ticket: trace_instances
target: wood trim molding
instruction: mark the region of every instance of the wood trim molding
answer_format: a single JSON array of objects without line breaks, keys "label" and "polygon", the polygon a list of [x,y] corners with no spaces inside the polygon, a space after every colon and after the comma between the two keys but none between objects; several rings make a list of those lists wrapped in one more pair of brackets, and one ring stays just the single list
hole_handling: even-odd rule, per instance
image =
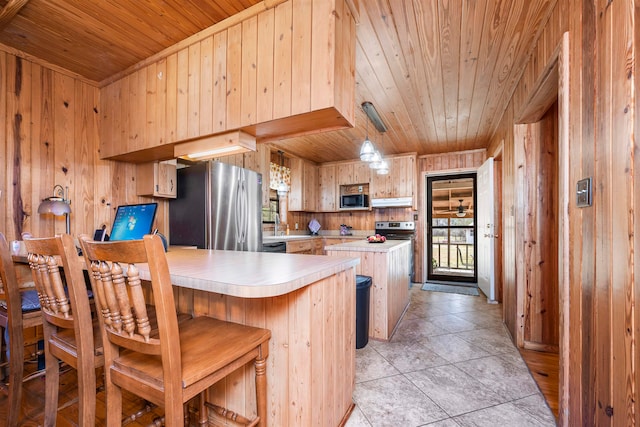
[{"label": "wood trim molding", "polygon": [[418,159],[422,159],[432,157],[436,157],[449,154],[454,154],[458,155],[476,153],[482,152],[486,154],[487,150],[488,149],[482,148],[480,149],[467,150],[461,151],[457,151],[449,153],[442,153],[428,154],[420,155],[419,154]]},{"label": "wood trim molding", "polygon": [[94,87],[98,87],[98,82],[88,79],[80,74],[74,73],[62,67],[50,63],[27,53],[4,44],[0,43],[0,51],[16,56],[33,63],[61,74],[65,75]]},{"label": "wood trim molding", "polygon": [[0,31],[4,29],[11,21],[30,0],[10,0],[3,8],[0,12]]},{"label": "wood trim molding", "polygon": [[522,110],[515,116],[515,124],[534,123],[540,120],[545,113],[557,98],[558,90],[559,73],[558,68],[559,67],[558,60],[560,52],[561,44],[559,44],[554,51],[539,77],[532,87],[532,91],[529,93],[528,98],[524,101]]}]

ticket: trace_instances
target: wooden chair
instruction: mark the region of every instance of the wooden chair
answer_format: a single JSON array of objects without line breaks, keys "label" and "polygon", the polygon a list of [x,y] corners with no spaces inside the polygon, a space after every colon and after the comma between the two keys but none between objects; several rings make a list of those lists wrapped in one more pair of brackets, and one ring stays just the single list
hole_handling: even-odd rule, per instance
[{"label": "wooden chair", "polygon": [[[90,277],[101,318],[105,357],[105,378],[107,414],[107,427],[120,425],[123,389],[164,407],[166,425],[170,427],[183,425],[185,419],[184,404],[195,396],[200,395],[200,424],[206,424],[208,419],[207,409],[212,407],[220,414],[246,425],[266,425],[266,360],[271,332],[267,330],[215,319],[204,316],[178,323],[167,261],[161,239],[157,236],[146,235],[142,240],[97,242],[81,239],[85,260],[91,271]],[[215,383],[251,361],[255,363],[257,414],[253,421],[226,409],[204,402],[204,392]],[[156,309],[158,332],[153,334],[149,326],[140,275],[136,264],[148,263],[151,282],[151,296]]]},{"label": "wooden chair", "polygon": [[[40,308],[35,290],[28,290],[20,293],[18,280],[10,250],[4,235],[0,232],[0,280],[4,292],[0,295],[0,299],[4,301],[0,306],[0,327],[8,331],[8,342],[4,343],[7,347],[9,371],[9,385],[8,390],[9,404],[6,425],[11,426],[18,424],[22,397],[22,389],[24,374],[24,329],[30,328],[42,325],[42,317],[40,313]],[[0,347],[2,344],[4,333],[0,333]]]},{"label": "wooden chair", "polygon": [[55,237],[26,239],[25,243],[34,280],[40,299],[45,346],[46,381],[45,386],[45,426],[52,426],[56,424],[59,388],[60,360],[77,370],[78,386],[79,426],[95,426],[96,404],[96,380],[95,369],[104,365],[101,336],[97,321],[92,323],[91,306],[80,259],[72,237],[67,234]]}]

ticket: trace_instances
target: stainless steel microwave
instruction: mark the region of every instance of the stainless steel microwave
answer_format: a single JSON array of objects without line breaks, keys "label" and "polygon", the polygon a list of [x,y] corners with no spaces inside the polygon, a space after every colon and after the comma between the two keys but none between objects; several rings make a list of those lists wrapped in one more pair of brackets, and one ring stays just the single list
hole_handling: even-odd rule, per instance
[{"label": "stainless steel microwave", "polygon": [[341,195],[340,202],[340,209],[347,209],[368,208],[369,204],[368,195],[364,194],[353,194],[349,195]]}]

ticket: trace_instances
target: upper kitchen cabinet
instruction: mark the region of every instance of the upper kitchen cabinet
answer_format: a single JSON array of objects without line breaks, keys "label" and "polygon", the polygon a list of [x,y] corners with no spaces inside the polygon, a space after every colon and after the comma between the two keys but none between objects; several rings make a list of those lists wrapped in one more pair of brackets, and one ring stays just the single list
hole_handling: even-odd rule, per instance
[{"label": "upper kitchen cabinet", "polygon": [[177,198],[177,167],[175,161],[164,161],[162,162],[155,162],[143,163],[136,165],[136,187],[138,196],[146,196],[166,198]]},{"label": "upper kitchen cabinet", "polygon": [[174,158],[173,144],[238,130],[248,133],[261,142],[310,133],[352,127],[355,121],[355,20],[346,0],[287,0],[268,9],[229,18],[131,67],[128,71],[105,82],[100,94],[102,122],[100,144],[100,158],[136,162],[145,162]]},{"label": "upper kitchen cabinet", "polygon": [[288,211],[304,211],[311,212],[316,211],[316,204],[318,180],[318,167],[314,164],[305,160],[297,158],[292,158],[290,162],[291,166],[291,181],[290,190],[288,196]]},{"label": "upper kitchen cabinet", "polygon": [[338,187],[336,183],[336,166],[333,164],[323,164],[318,167],[318,199],[317,212],[333,212],[337,211],[337,189]]},{"label": "upper kitchen cabinet", "polygon": [[417,172],[416,168],[417,156],[414,152],[414,154],[402,155],[385,157],[389,165],[389,173],[386,175],[378,175],[375,171],[371,171],[370,198],[373,199],[404,198],[411,198],[411,206],[416,210],[417,196]]},{"label": "upper kitchen cabinet", "polygon": [[368,163],[360,161],[353,161],[349,162],[336,163],[337,173],[337,185],[343,185],[362,184],[369,183],[371,178],[371,172]]}]

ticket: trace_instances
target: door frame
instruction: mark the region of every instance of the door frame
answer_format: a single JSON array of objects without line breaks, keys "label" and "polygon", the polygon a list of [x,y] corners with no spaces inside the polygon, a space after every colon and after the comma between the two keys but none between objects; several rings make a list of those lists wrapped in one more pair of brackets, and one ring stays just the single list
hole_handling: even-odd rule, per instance
[{"label": "door frame", "polygon": [[[430,219],[429,208],[427,178],[447,176],[448,175],[461,175],[471,173],[476,173],[478,170],[477,166],[472,168],[462,168],[441,170],[436,172],[430,172],[426,171],[422,172],[420,177],[423,188],[422,195],[422,212],[424,212],[424,221],[422,221],[422,228],[420,231],[422,234],[422,283],[428,282],[429,270],[429,265],[430,261],[429,256],[429,241],[428,237],[429,225],[429,217]],[[460,285],[464,285],[463,281]]]}]

